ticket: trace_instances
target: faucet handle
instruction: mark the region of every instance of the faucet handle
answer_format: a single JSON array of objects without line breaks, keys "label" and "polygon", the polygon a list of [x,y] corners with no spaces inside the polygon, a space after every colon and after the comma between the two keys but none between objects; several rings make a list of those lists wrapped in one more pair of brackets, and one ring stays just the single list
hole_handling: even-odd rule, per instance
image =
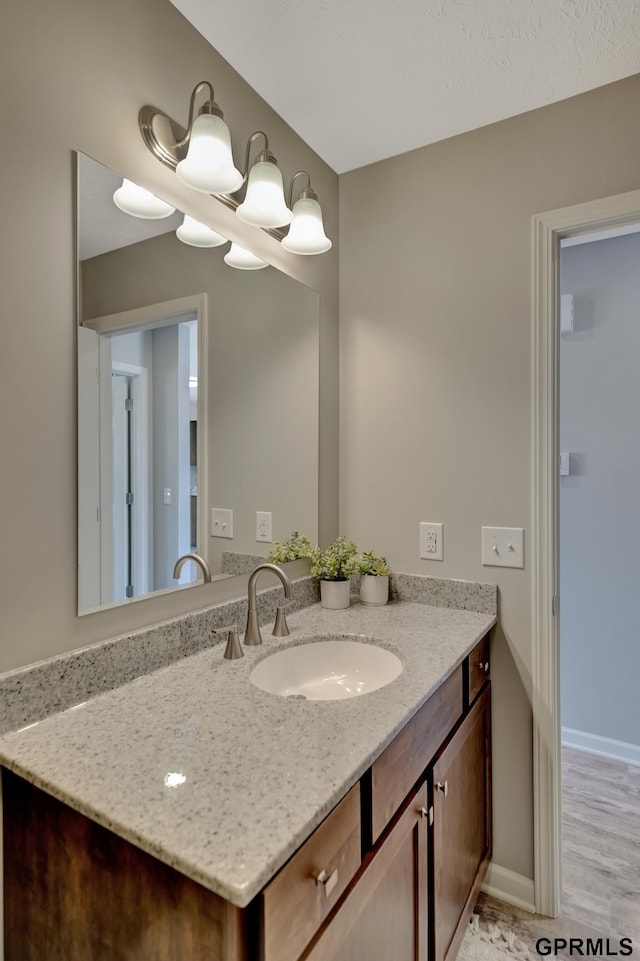
[{"label": "faucet handle", "polygon": [[237,623],[220,628],[212,629],[211,633],[216,635],[228,632],[227,642],[223,657],[226,659],[237,659],[243,657],[244,655],[239,639]]},{"label": "faucet handle", "polygon": [[287,624],[285,612],[293,603],[292,599],[288,599],[281,605],[277,606],[276,615],[272,636],[279,637],[284,637],[289,636],[290,632]]}]

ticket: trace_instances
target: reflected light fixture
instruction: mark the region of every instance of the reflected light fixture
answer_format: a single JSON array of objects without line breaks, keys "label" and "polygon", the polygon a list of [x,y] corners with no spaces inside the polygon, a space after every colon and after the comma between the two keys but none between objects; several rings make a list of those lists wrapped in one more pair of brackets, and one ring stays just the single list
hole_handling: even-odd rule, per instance
[{"label": "reflected light fixture", "polygon": [[179,240],[188,245],[201,248],[207,248],[220,246],[228,242],[228,239],[218,233],[208,226],[185,214],[183,222],[176,230],[176,234]]},{"label": "reflected light fixture", "polygon": [[306,176],[308,185],[301,191],[292,211],[292,219],[288,233],[281,241],[282,247],[290,252],[303,255],[315,255],[328,251],[332,245],[331,240],[325,235],[323,223],[322,211],[315,192],[311,187],[310,178],[306,171],[297,171],[290,181],[289,206],[291,206],[294,182],[298,176]]},{"label": "reflected light fixture", "polygon": [[248,270],[255,270],[262,269],[269,266],[269,264],[241,246],[232,242],[229,252],[223,257],[226,264],[237,269]]},{"label": "reflected light fixture", "polygon": [[175,208],[150,192],[127,179],[123,179],[122,185],[113,193],[113,201],[120,210],[130,215],[143,219],[160,219],[170,216],[175,212]]},{"label": "reflected light fixture", "polygon": [[[222,112],[214,99],[213,86],[206,80],[196,85],[191,95],[187,131],[179,126],[165,113],[149,105],[142,107],[139,113],[139,127],[144,141],[156,158],[175,171],[181,181],[197,190],[211,194],[234,211],[243,222],[260,227],[282,242],[283,248],[292,253],[307,255],[323,253],[331,248],[331,242],[324,232],[322,212],[317,195],[311,187],[309,174],[299,170],[290,181],[288,205],[285,199],[283,179],[275,158],[270,151],[267,135],[262,131],[255,131],[247,141],[243,174],[234,166],[229,129],[224,122]],[[296,177],[306,175],[307,185],[300,193],[292,213],[291,206],[293,186]],[[208,98],[193,119],[196,97],[202,89],[208,90]],[[250,148],[260,137],[265,143],[250,167]],[[285,238],[285,228],[291,226]]]},{"label": "reflected light fixture", "polygon": [[[188,143],[187,156],[176,165],[176,173],[181,182],[199,191],[211,194],[230,193],[239,189],[243,182],[243,175],[236,168],[233,161],[229,129],[224,121],[222,111],[214,99],[213,85],[204,80],[195,86],[191,96],[187,131],[184,137],[176,143],[178,147]],[[197,118],[193,119],[196,94],[205,87],[209,89],[210,96],[199,109]]]}]

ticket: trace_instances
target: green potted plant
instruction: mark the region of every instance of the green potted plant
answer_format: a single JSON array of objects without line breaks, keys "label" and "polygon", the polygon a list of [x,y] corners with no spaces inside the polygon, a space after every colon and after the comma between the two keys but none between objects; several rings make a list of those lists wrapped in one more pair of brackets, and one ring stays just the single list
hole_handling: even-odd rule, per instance
[{"label": "green potted plant", "polygon": [[391,569],[385,557],[376,555],[371,551],[360,553],[357,559],[357,569],[360,574],[360,600],[362,604],[369,606],[382,606],[387,603],[389,591],[389,577]]},{"label": "green potted plant", "polygon": [[350,575],[358,571],[357,558],[358,549],[356,543],[340,535],[335,541],[322,550],[318,547],[314,548],[311,557],[311,573],[320,580],[321,602],[323,607],[334,610],[348,608],[350,601]]},{"label": "green potted plant", "polygon": [[301,558],[310,558],[313,552],[313,548],[308,538],[296,531],[293,531],[290,537],[283,542],[275,541],[267,559],[270,563],[279,564],[295,560]]}]

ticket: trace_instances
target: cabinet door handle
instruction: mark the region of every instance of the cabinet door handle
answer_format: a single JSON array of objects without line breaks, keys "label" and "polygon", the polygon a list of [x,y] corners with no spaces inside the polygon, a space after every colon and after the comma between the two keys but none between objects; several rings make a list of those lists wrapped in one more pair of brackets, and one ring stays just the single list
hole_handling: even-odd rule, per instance
[{"label": "cabinet door handle", "polygon": [[315,877],[315,882],[317,886],[321,886],[324,888],[325,896],[328,898],[338,882],[338,869],[336,868],[329,876],[324,868]]},{"label": "cabinet door handle", "polygon": [[489,671],[489,666],[490,666],[488,661],[484,662],[478,662],[477,667],[481,670],[482,670],[486,673],[490,672]]},{"label": "cabinet door handle", "polygon": [[433,808],[432,806],[428,808],[421,807],[418,812],[422,818],[427,818],[429,826],[433,825],[434,815]]},{"label": "cabinet door handle", "polygon": [[443,782],[437,782],[435,786],[437,790],[441,791],[445,797],[449,796],[448,795],[448,779]]}]

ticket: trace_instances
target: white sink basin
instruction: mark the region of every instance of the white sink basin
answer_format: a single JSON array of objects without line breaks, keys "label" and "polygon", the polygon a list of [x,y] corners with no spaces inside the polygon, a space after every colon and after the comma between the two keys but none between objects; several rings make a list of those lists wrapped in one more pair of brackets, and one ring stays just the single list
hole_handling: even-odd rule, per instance
[{"label": "white sink basin", "polygon": [[342,638],[325,639],[320,638],[280,650],[260,661],[250,674],[250,681],[260,689],[276,695],[298,699],[319,700],[345,699],[365,694],[385,686],[399,676],[403,669],[403,664],[395,654],[373,643]]}]

